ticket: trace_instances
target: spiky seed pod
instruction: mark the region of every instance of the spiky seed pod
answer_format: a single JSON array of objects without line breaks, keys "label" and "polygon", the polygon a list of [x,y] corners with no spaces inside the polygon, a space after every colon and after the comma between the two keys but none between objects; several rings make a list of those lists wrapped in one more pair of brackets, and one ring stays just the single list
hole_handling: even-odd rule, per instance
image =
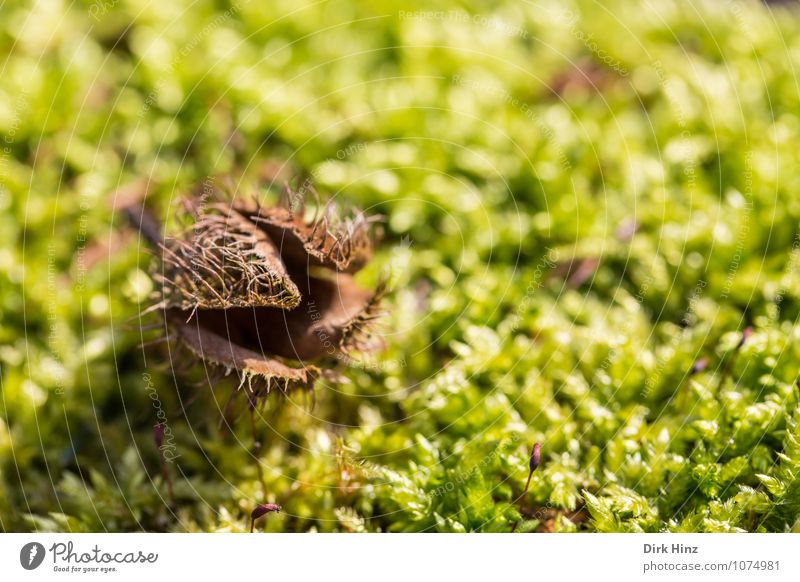
[{"label": "spiky seed pod", "polygon": [[277,206],[267,207],[253,197],[231,203],[218,194],[217,200],[199,209],[190,199],[184,204],[195,222],[181,233],[156,242],[161,262],[153,277],[162,284],[158,307],[165,317],[170,337],[175,337],[195,357],[227,374],[236,372],[251,401],[275,389],[312,388],[315,380],[331,368],[327,365],[352,351],[367,352],[382,346],[371,331],[385,286],[369,292],[356,285],[353,276],[372,256],[373,239],[369,228],[376,220],[359,213],[344,218],[332,204],[328,204],[310,220],[305,219],[304,203],[293,209],[284,197]]}]

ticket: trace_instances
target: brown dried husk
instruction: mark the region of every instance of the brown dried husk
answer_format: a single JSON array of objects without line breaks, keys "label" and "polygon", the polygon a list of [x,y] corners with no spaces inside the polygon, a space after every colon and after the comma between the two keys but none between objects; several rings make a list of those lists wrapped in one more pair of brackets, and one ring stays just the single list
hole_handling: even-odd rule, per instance
[{"label": "brown dried husk", "polygon": [[381,285],[374,291],[363,290],[352,277],[372,256],[373,240],[369,230],[374,220],[359,214],[342,219],[331,204],[312,220],[285,205],[267,207],[254,198],[226,203],[218,194],[216,202],[198,209],[191,200],[186,203],[196,222],[178,235],[166,238],[159,244],[162,268],[155,278],[163,283],[160,304],[171,336],[201,361],[228,374],[235,372],[250,397],[261,397],[275,390],[311,389],[318,378],[352,351],[364,352],[378,350],[383,344],[372,332],[385,286]]}]

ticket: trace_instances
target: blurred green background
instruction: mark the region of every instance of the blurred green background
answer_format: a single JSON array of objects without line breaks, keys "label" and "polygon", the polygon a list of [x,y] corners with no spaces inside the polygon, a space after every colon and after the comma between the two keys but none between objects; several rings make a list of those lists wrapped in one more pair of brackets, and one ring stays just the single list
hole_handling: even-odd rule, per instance
[{"label": "blurred green background", "polygon": [[[262,519],[258,529],[274,531],[638,531],[783,531],[800,529],[800,437],[797,382],[800,349],[798,248],[800,15],[791,4],[769,7],[753,1],[468,2],[212,1],[49,1],[0,4],[0,529],[7,531],[247,531],[249,511],[259,502],[280,502],[284,512]],[[203,382],[203,371],[143,343],[158,336],[140,331],[138,314],[151,304],[150,255],[113,209],[147,185],[147,204],[169,217],[177,198],[205,179],[222,176],[281,185],[311,178],[320,191],[386,217],[383,246],[362,278],[366,285],[391,272],[383,329],[388,348],[369,364],[346,370],[348,384],[319,384],[313,408],[306,394],[272,399],[260,424],[264,452],[253,459],[248,422],[239,422],[233,433],[219,428],[220,411],[232,388],[231,382]],[[178,503],[171,508],[151,430],[161,410],[168,420],[176,457],[168,465]],[[530,445],[542,442],[542,463],[524,496]],[[264,468],[265,488],[258,484],[257,462]]]}]

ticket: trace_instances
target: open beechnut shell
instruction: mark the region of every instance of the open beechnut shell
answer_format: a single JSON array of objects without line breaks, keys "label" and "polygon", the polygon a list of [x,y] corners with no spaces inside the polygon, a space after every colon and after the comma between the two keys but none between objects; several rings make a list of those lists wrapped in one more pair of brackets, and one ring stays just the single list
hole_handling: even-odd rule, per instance
[{"label": "open beechnut shell", "polygon": [[295,388],[311,389],[320,375],[336,379],[335,366],[350,360],[350,352],[366,353],[380,348],[382,343],[372,330],[385,285],[369,292],[356,285],[353,276],[372,256],[374,239],[370,231],[375,220],[355,211],[344,217],[334,204],[316,205],[316,211],[307,211],[303,196],[287,191],[275,206],[264,206],[255,196],[230,198],[217,193],[212,201],[200,206],[191,198],[183,201],[192,225],[176,235],[161,237],[159,227],[148,226],[145,211],[131,217],[155,248],[160,259],[152,273],[161,290],[157,309],[165,319],[168,335],[206,365],[228,374],[235,372],[251,403],[276,389],[285,392]]}]

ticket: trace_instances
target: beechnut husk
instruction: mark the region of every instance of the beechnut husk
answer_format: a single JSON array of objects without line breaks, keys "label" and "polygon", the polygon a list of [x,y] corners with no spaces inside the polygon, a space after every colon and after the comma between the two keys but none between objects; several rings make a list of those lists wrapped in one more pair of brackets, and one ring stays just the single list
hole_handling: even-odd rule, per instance
[{"label": "beechnut husk", "polygon": [[235,372],[251,403],[275,389],[311,388],[319,376],[336,377],[336,364],[350,361],[349,352],[372,352],[382,344],[372,331],[383,289],[365,290],[356,285],[353,275],[372,257],[374,239],[370,230],[376,220],[356,211],[344,216],[333,203],[315,205],[316,211],[307,211],[304,197],[287,190],[276,205],[263,205],[256,196],[227,196],[219,193],[201,205],[194,197],[182,201],[191,225],[175,235],[162,236],[157,222],[142,208],[128,210],[128,214],[155,249],[159,258],[152,275],[161,288],[155,310],[163,314],[169,338],[209,366],[228,374]]}]

